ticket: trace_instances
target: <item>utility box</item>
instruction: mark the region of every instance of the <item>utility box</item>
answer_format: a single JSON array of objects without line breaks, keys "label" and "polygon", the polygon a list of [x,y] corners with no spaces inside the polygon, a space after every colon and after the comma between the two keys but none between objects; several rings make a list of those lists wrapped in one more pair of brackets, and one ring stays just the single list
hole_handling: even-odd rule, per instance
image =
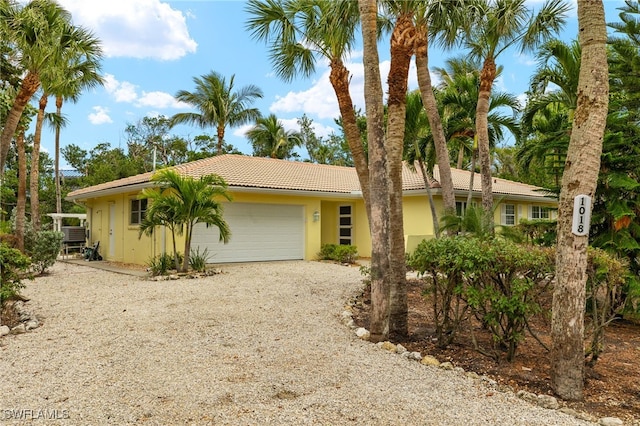
[{"label": "utility box", "polygon": [[60,228],[64,235],[63,242],[65,244],[75,243],[76,244],[81,243],[85,243],[85,228],[81,226],[64,226]]}]

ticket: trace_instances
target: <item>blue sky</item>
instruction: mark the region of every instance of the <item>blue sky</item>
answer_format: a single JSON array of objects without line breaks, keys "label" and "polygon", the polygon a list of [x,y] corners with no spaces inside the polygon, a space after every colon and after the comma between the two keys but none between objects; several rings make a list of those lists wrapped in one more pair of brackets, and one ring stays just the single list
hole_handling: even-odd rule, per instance
[{"label": "blue sky", "polygon": [[[318,63],[316,76],[287,83],[274,76],[264,44],[253,39],[244,26],[247,19],[244,1],[218,0],[201,1],[123,0],[96,1],[76,0],[58,0],[60,4],[72,13],[75,23],[91,30],[101,39],[105,55],[102,70],[107,84],[84,93],[76,104],[65,103],[62,110],[68,121],[61,134],[61,146],[76,144],[87,151],[102,142],[126,149],[126,126],[137,122],[146,116],[170,115],[190,110],[188,106],[178,103],[173,96],[178,90],[194,90],[193,78],[215,71],[229,79],[234,74],[236,89],[252,83],[264,91],[264,98],[254,104],[264,115],[275,113],[287,129],[296,129],[296,119],[305,114],[315,122],[317,135],[326,136],[337,129],[333,121],[338,115],[337,101],[328,79],[329,70],[326,63]],[[502,78],[496,82],[497,89],[517,95],[523,94],[536,67],[534,57],[506,51],[497,62],[505,67]],[[352,96],[356,105],[364,110],[362,83],[363,76],[361,51],[355,50],[348,63],[352,76]],[[245,128],[228,128],[225,139],[246,154],[251,154],[251,147],[244,136]],[[172,134],[189,138],[205,133],[214,135],[216,130],[185,126],[178,126],[172,130]],[[574,6],[561,38],[568,40],[576,38],[577,22],[574,0]],[[457,55],[450,52],[442,52],[432,48],[430,52],[430,67],[442,66],[445,59]],[[617,8],[623,5],[623,1],[605,0],[607,22],[619,20]],[[382,81],[386,81],[388,66],[388,45],[380,45]],[[52,154],[54,143],[53,131],[45,128],[42,139],[43,149]],[[411,69],[410,88],[415,88],[415,69]],[[535,7],[540,1],[530,0],[531,7]]]}]

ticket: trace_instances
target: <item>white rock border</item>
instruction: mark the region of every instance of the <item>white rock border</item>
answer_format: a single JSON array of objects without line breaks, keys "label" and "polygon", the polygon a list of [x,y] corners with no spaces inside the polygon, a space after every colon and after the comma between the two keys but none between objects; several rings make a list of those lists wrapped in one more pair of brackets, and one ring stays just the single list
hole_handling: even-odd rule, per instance
[{"label": "white rock border", "polygon": [[26,302],[21,300],[13,301],[13,308],[19,318],[19,324],[11,328],[6,325],[0,325],[0,338],[9,335],[23,334],[31,330],[38,328],[41,324],[36,315],[29,310],[26,305]]},{"label": "white rock border", "polygon": [[[450,362],[441,362],[431,355],[424,355],[419,352],[410,352],[400,344],[394,344],[389,341],[375,343],[377,347],[391,353],[397,354],[409,360],[418,362],[423,365],[433,368],[438,368],[451,371],[455,374],[461,374],[471,379],[480,381],[492,389],[497,391],[514,393],[518,397],[532,404],[537,405],[543,408],[557,410],[565,414],[570,415],[578,419],[594,423],[603,426],[615,426],[625,424],[622,420],[616,417],[603,417],[598,419],[587,412],[579,411],[563,405],[554,396],[543,394],[537,394],[521,390],[516,393],[510,386],[499,386],[496,381],[486,376],[481,376],[474,372],[466,372],[462,367],[456,367]],[[356,337],[365,341],[370,341],[370,332],[366,328],[358,327],[353,318],[353,310],[357,303],[358,295],[351,297],[340,316],[342,323],[355,332]],[[640,426],[640,421],[632,424]]]}]

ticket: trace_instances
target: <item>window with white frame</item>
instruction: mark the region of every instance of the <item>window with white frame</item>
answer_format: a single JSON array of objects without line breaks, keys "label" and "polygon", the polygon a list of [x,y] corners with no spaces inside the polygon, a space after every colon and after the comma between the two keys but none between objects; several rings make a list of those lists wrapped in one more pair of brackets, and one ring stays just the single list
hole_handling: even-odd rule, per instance
[{"label": "window with white frame", "polygon": [[138,225],[141,223],[145,216],[147,208],[147,199],[130,199],[130,225]]},{"label": "window with white frame", "polygon": [[530,219],[550,219],[550,212],[549,208],[540,206],[531,206],[530,209]]},{"label": "window with white frame", "polygon": [[466,202],[456,201],[456,216],[461,217],[463,217],[465,213],[466,209]]},{"label": "window with white frame", "polygon": [[511,204],[501,204],[501,225],[511,226],[516,224],[516,212],[515,205]]}]

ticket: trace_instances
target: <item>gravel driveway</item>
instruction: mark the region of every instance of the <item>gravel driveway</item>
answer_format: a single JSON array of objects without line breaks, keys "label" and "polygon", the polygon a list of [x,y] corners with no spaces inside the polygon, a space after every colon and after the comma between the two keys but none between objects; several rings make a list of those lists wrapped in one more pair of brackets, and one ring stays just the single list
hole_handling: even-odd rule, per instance
[{"label": "gravel driveway", "polygon": [[[25,420],[14,420],[15,415],[40,419],[32,423],[85,425],[122,424],[175,425],[183,424],[278,425],[393,425],[581,425],[588,424],[559,412],[530,405],[509,393],[496,391],[463,374],[422,365],[360,340],[339,319],[345,303],[362,285],[359,269],[317,262],[298,262],[225,265],[222,274],[202,279],[155,282],[71,264],[57,263],[49,276],[28,283],[24,294],[32,299],[27,306],[44,320],[41,327],[28,333],[0,339],[0,424],[23,424]],[[47,421],[41,417],[58,417]]]}]

